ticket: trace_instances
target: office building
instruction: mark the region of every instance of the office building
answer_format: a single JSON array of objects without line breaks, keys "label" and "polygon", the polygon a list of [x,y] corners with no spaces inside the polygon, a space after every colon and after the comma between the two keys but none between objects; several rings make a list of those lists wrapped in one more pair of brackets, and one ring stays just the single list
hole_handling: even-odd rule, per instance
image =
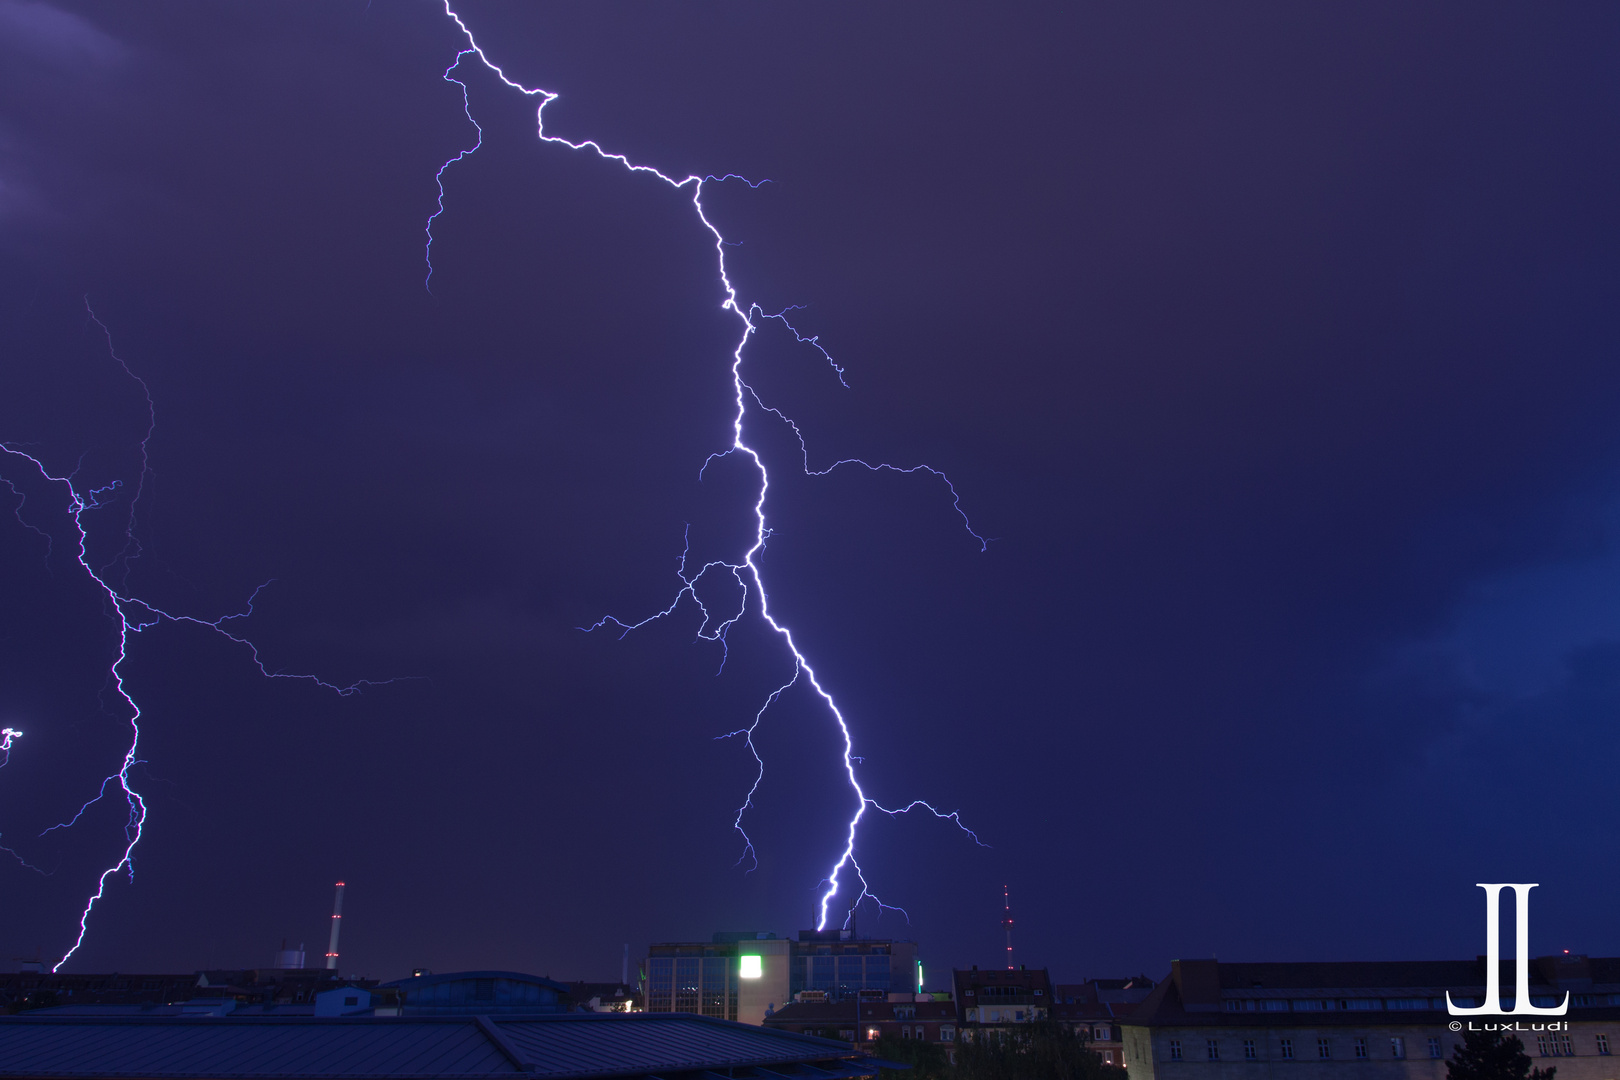
[{"label": "office building", "polygon": [[846,930],[800,932],[797,941],[768,932],[720,932],[707,942],[653,944],[649,949],[644,998],[649,1013],[685,1012],[757,1024],[804,992],[834,1002],[865,996],[870,1000],[886,1000],[890,993],[912,991],[921,983],[915,942],[861,938]]}]

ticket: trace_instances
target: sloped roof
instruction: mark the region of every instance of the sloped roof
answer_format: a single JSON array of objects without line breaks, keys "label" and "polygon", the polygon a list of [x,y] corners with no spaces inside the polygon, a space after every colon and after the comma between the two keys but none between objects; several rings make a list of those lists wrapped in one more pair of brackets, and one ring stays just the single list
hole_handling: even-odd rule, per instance
[{"label": "sloped roof", "polygon": [[685,1014],[565,1014],[553,1016],[325,1018],[303,1017],[39,1017],[24,1015],[0,1018],[0,1078],[144,1078],[148,1080],[252,1080],[275,1077],[279,1080],[362,1078],[366,1080],[525,1076],[550,1080],[593,1077],[652,1077],[690,1071],[760,1068],[811,1079],[872,1076],[877,1066],[842,1043]]}]

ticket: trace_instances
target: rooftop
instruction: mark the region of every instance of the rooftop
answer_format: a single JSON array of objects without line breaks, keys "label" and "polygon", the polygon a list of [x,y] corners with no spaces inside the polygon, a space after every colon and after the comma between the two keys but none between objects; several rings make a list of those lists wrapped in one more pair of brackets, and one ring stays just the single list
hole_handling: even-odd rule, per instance
[{"label": "rooftop", "polygon": [[844,1043],[686,1014],[566,1014],[525,1017],[457,1016],[365,1018],[255,1017],[79,1017],[25,1015],[0,1017],[0,1077],[129,1078],[148,1080],[351,1078],[370,1080],[525,1076],[550,1080],[620,1077],[645,1078],[729,1070],[735,1078],[828,1080],[873,1076],[877,1065]]}]

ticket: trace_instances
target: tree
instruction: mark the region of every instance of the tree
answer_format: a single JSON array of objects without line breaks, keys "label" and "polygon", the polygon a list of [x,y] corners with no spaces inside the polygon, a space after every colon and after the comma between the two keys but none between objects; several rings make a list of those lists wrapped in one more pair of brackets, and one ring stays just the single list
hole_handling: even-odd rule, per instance
[{"label": "tree", "polygon": [[936,1043],[918,1039],[902,1039],[892,1035],[886,1035],[875,1042],[869,1052],[878,1059],[910,1065],[906,1071],[879,1069],[879,1080],[947,1080],[951,1075],[951,1068],[945,1048]]},{"label": "tree", "polygon": [[1100,1056],[1088,1047],[1086,1037],[1067,1024],[1051,1021],[1039,1021],[1004,1029],[978,1029],[973,1040],[958,1042],[955,1080],[1124,1080],[1126,1071],[1103,1063]]},{"label": "tree", "polygon": [[1464,1042],[1454,1046],[1454,1054],[1447,1064],[1447,1080],[1553,1080],[1557,1067],[1533,1068],[1531,1058],[1525,1053],[1522,1042],[1514,1035],[1505,1036],[1501,1031],[1469,1031],[1464,1036]]}]

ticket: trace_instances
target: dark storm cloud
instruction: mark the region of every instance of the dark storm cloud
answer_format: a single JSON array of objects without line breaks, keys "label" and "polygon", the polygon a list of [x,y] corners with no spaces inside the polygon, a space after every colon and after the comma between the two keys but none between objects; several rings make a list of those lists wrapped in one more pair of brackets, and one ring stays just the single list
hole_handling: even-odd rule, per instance
[{"label": "dark storm cloud", "polygon": [[4,31],[7,52],[25,53],[84,74],[89,70],[114,66],[127,58],[128,50],[119,42],[79,15],[46,3],[23,0],[8,0],[0,5],[0,26]]},{"label": "dark storm cloud", "polygon": [[[1618,948],[1596,902],[1616,885],[1601,763],[1612,755],[1617,462],[1620,112],[1614,15],[1601,11],[1228,8],[770,6],[470,7],[467,18],[514,77],[559,91],[547,125],[684,174],[734,171],[774,183],[709,194],[744,301],[789,305],[848,370],[849,389],[775,327],[758,336],[748,376],[803,426],[813,465],[852,455],[945,468],[992,550],[981,555],[936,484],[861,474],[802,479],[790,430],[753,420],[772,467],[771,596],[855,721],[865,779],[882,802],[922,796],[964,813],[991,850],[921,821],[875,822],[864,843],[882,895],[909,906],[931,971],[994,955],[1001,883],[1019,906],[1020,956],[1075,976],[1161,969],[1174,954],[1269,958],[1473,955],[1477,880],[1542,880],[1547,927],[1591,953]],[[732,732],[785,673],[768,636],[738,632],[723,677],[691,614],[622,640],[577,631],[606,614],[640,618],[669,601],[685,532],[716,548],[746,521],[746,477],[700,464],[729,440],[726,370],[734,326],[720,311],[710,248],[683,195],[534,141],[534,106],[485,76],[468,81],[485,148],[448,172],[430,297],[420,255],[436,169],[474,137],[443,71],[459,44],[432,4],[3,7],[7,211],[0,438],[31,440],[56,464],[128,478],[142,415],[81,314],[86,291],[156,398],[159,424],[133,590],[190,613],[232,612],[268,577],[249,628],[274,667],[337,679],[422,676],[351,700],[258,679],[237,648],[173,626],[140,636],[129,669],[150,718],[142,777],[155,813],[136,880],[101,909],[84,965],[122,969],[259,962],[282,935],[316,939],[329,880],[349,880],[354,963],[386,976],[419,964],[608,974],[622,944],[737,927],[799,929],[842,813],[825,714],[789,699],[760,732],[769,767],[754,814],[761,869],[743,875],[730,819],[754,773]],[[122,744],[103,696],[107,626],[66,563],[7,526],[3,720],[29,729],[0,782],[0,834],[8,844],[70,811]],[[117,822],[41,844],[56,878],[5,878],[13,956],[57,947]]]},{"label": "dark storm cloud", "polygon": [[52,123],[60,123],[73,108],[109,91],[108,79],[132,61],[131,49],[86,18],[48,3],[7,0],[0,4],[0,58],[9,72],[3,77],[9,99],[30,101],[27,110],[10,111],[0,122],[0,219],[10,223],[52,221],[59,227],[68,223],[60,216],[66,209],[58,197],[71,178],[82,181],[61,145],[48,133]]}]

